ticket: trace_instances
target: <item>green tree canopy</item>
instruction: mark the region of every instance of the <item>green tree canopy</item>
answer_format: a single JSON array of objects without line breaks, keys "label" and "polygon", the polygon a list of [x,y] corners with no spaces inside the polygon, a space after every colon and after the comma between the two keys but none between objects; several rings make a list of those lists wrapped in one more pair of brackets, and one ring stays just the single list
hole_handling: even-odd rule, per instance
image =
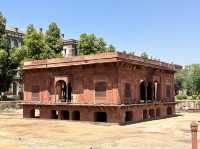
[{"label": "green tree canopy", "polygon": [[61,36],[60,30],[55,22],[54,22],[50,24],[47,31],[46,30],[45,39],[45,43],[47,44],[48,50],[49,48],[48,52],[50,49],[52,53],[58,54],[62,54],[61,53],[63,49],[63,40]]},{"label": "green tree canopy", "polygon": [[194,64],[192,65],[193,71],[191,75],[192,79],[192,81],[193,89],[195,93],[195,94],[199,95],[200,93],[200,64]]},{"label": "green tree canopy", "polygon": [[115,52],[115,47],[111,44],[110,44],[107,49],[108,52]]},{"label": "green tree canopy", "polygon": [[4,16],[0,12],[0,93],[1,93],[8,90],[16,73],[16,69],[18,68],[22,59],[20,58],[23,58],[19,56],[19,54],[20,52],[16,50],[10,50],[8,47],[7,43],[8,43],[5,37],[5,30],[6,20]]},{"label": "green tree canopy", "polygon": [[25,35],[24,40],[24,47],[23,49],[27,50],[27,58],[34,59],[39,59],[43,58],[43,54],[41,54],[45,51],[45,47],[44,36],[42,32],[38,32],[31,23],[30,25],[28,25]]},{"label": "green tree canopy", "polygon": [[175,76],[176,80],[176,89],[179,90],[185,90],[188,95],[199,95],[200,93],[200,64],[191,64],[193,65],[188,65],[183,68],[185,69],[183,69],[177,73],[176,74]]},{"label": "green tree canopy", "polygon": [[149,57],[147,53],[146,52],[142,52],[140,56],[141,57],[144,59],[148,59]]},{"label": "green tree canopy", "polygon": [[23,53],[27,53],[26,57],[29,59],[36,59],[36,60],[40,59],[53,58],[58,57],[62,57],[62,55],[63,41],[60,35],[60,30],[57,26],[56,23],[51,23],[49,26],[49,27],[45,34],[43,32],[39,31],[36,30],[32,24],[28,26],[25,35],[24,40],[24,44],[23,49],[27,51],[28,52],[23,51]]},{"label": "green tree canopy", "polygon": [[77,47],[79,50],[79,54],[81,55],[85,55],[101,53],[108,52],[114,52],[115,50],[114,46],[110,45],[107,48],[107,45],[103,38],[98,38],[93,34],[87,34],[85,33],[80,35],[80,40],[79,38]]}]

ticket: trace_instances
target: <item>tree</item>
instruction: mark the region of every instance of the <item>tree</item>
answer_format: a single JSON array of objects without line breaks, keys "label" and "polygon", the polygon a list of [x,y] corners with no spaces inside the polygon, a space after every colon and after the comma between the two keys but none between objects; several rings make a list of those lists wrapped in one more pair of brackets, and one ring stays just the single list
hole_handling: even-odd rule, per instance
[{"label": "tree", "polygon": [[116,49],[115,48],[112,44],[110,44],[107,49],[108,52],[115,52]]},{"label": "tree", "polygon": [[193,89],[196,95],[200,95],[200,64],[193,64],[192,67],[193,67],[193,71],[191,77],[192,77],[192,81]]},{"label": "tree", "polygon": [[185,91],[187,95],[191,95],[192,93],[192,84],[191,71],[192,73],[190,66],[186,66],[185,68],[181,70],[177,73],[175,75],[176,81],[175,79],[176,83],[176,89],[177,93],[179,91]]},{"label": "tree", "polygon": [[57,26],[56,23],[51,23],[49,26],[49,27],[45,34],[44,33],[40,31],[38,32],[34,27],[32,24],[28,25],[25,35],[24,40],[24,45],[23,49],[24,49],[28,52],[23,52],[28,54],[25,56],[29,59],[37,59],[35,60],[42,59],[53,58],[58,57],[62,57],[63,41],[60,35],[60,30]]},{"label": "tree", "polygon": [[27,51],[27,58],[32,59],[40,59],[44,58],[43,51],[44,53],[46,46],[45,48],[44,36],[42,32],[38,32],[31,23],[30,25],[28,25],[25,35],[24,40],[24,45],[23,49],[26,49]]},{"label": "tree", "polygon": [[79,38],[77,47],[79,50],[80,55],[85,55],[101,53],[108,52],[114,52],[115,50],[114,46],[110,45],[107,48],[107,45],[103,38],[98,38],[93,34],[87,34],[85,33],[80,35],[80,40]]},{"label": "tree", "polygon": [[5,48],[6,44],[5,36],[5,32],[6,20],[2,13],[0,11],[0,49]]},{"label": "tree", "polygon": [[57,25],[57,24],[53,22],[54,23],[49,24],[48,30],[46,31],[45,38],[45,42],[47,46],[47,53],[51,53],[52,54],[54,53],[60,55],[63,49],[63,40],[61,36],[60,30]]},{"label": "tree", "polygon": [[16,50],[10,50],[7,44],[8,43],[5,37],[5,32],[6,20],[4,16],[3,16],[1,12],[0,13],[0,94],[1,94],[9,89],[10,85],[11,84],[13,79],[16,74],[16,69],[19,67],[20,63],[22,57],[19,56],[19,53],[22,53]]},{"label": "tree", "polygon": [[148,55],[146,52],[142,52],[144,53],[141,53],[140,57],[142,57],[144,59],[148,59],[149,56]]},{"label": "tree", "polygon": [[188,65],[184,67],[184,69],[178,72],[175,76],[176,80],[176,84],[177,90],[181,90],[186,92],[187,95],[199,95],[200,93],[200,64],[191,64],[193,65]]}]

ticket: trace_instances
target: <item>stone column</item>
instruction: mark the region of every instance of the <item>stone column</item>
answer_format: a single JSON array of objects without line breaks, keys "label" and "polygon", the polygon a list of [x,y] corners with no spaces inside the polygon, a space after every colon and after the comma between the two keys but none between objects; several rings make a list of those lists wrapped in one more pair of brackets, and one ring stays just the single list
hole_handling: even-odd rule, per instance
[{"label": "stone column", "polygon": [[145,82],[145,101],[146,99],[145,103],[148,103],[147,93],[147,89],[148,83]]},{"label": "stone column", "polygon": [[194,120],[191,124],[191,128],[192,142],[192,149],[198,149],[197,138],[198,125]]}]

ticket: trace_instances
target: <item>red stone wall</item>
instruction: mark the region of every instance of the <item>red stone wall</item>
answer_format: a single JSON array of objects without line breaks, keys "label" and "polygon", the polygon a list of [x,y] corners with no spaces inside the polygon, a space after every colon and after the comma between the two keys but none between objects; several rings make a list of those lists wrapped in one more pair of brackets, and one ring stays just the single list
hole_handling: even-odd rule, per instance
[{"label": "red stone wall", "polygon": [[[120,65],[118,69],[118,74],[119,72],[118,79],[119,93],[121,101],[122,104],[126,100],[124,93],[125,83],[129,83],[131,86],[132,93],[132,97],[130,101],[127,103],[139,103],[140,99],[140,81],[143,80],[146,82],[152,82],[152,83],[156,81],[160,84],[159,95],[160,100],[163,101],[174,101],[174,74],[171,72],[161,70],[157,70],[153,68],[146,68],[142,66],[140,67],[132,67],[129,65]],[[166,85],[170,85],[171,89],[171,92],[170,97],[166,97]]]},{"label": "red stone wall", "polygon": [[[100,102],[106,104],[112,104],[133,103],[139,103],[140,97],[140,81],[142,80],[154,82],[154,81],[158,81],[160,85],[160,97],[161,101],[174,101],[174,77],[172,72],[168,72],[163,70],[157,70],[154,68],[148,68],[141,66],[137,66],[129,65],[121,63],[106,63],[104,64],[99,64],[78,66],[58,68],[44,69],[25,70],[24,77],[24,83],[25,89],[24,96],[24,100],[28,101],[32,101],[32,85],[40,86],[39,100],[44,102],[49,101],[53,102],[56,100],[55,93],[55,80],[63,79],[71,82],[72,90],[73,102],[78,103],[92,104],[99,103],[95,99],[95,82],[101,81],[105,81],[107,84],[106,99]],[[129,83],[131,86],[131,99],[126,99],[124,93],[125,83]],[[171,93],[170,97],[166,97],[166,85],[170,85],[171,89]]]},{"label": "red stone wall", "polygon": [[58,81],[59,80],[58,78],[62,79],[64,77],[69,77],[69,81],[71,82],[72,86],[72,94],[74,98],[73,100],[77,103],[82,103],[93,104],[96,102],[95,99],[95,95],[94,88],[95,82],[100,81],[106,81],[107,85],[106,98],[104,101],[105,104],[118,104],[119,102],[118,88],[117,79],[117,68],[112,64],[95,64],[97,65],[85,66],[79,67],[81,66],[79,66],[71,68],[70,67],[64,68],[59,68],[44,70],[46,69],[40,70],[27,70],[24,74],[24,86],[25,84],[24,100],[29,101],[33,100],[32,99],[32,86],[37,85],[35,86],[40,86],[40,98],[39,100],[44,102],[47,101],[55,101],[55,77]]}]

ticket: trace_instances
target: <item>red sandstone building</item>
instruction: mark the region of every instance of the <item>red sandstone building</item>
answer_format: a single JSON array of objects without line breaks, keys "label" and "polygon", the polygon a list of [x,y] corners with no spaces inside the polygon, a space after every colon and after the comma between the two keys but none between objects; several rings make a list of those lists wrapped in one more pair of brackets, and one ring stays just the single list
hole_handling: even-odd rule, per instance
[{"label": "red sandstone building", "polygon": [[53,59],[34,61],[25,62],[23,70],[24,70],[24,93],[23,116],[26,118],[32,118],[36,117],[50,119],[59,119],[87,121],[94,121],[118,123],[122,124],[128,122],[136,122],[150,119],[163,118],[171,115],[175,113],[174,88],[174,79],[175,65],[153,60],[140,58],[136,56],[119,53],[104,53],[102,54],[84,56],[74,56],[66,58]]}]

